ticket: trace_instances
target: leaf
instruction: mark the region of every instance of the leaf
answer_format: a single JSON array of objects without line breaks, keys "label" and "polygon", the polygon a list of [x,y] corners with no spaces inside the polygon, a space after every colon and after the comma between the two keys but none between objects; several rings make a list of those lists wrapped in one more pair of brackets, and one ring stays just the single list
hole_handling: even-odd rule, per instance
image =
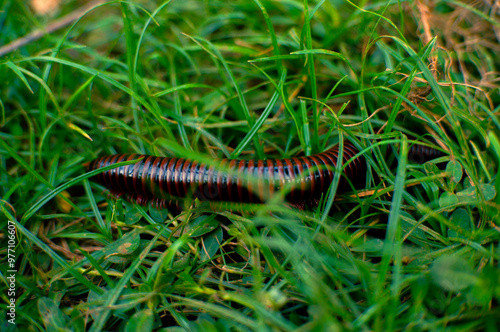
[{"label": "leaf", "polygon": [[[466,210],[462,208],[457,208],[453,213],[450,218],[450,222],[465,230],[470,231],[471,229],[471,220],[470,216]],[[456,230],[449,229],[448,232],[448,236],[451,237],[464,237],[455,231]]]},{"label": "leaf", "polygon": [[456,195],[452,193],[446,192],[445,192],[440,196],[439,201],[439,205],[442,209],[443,208],[457,204],[459,201]]},{"label": "leaf", "polygon": [[188,235],[188,237],[197,237],[212,231],[219,226],[219,221],[215,219],[217,215],[202,215],[189,222],[185,227],[178,230],[178,231],[173,235],[177,237],[181,235]]},{"label": "leaf", "polygon": [[447,164],[446,168],[446,172],[451,182],[454,183],[453,187],[455,187],[455,185],[459,183],[462,178],[463,170],[461,165],[458,161],[454,160],[450,160]]},{"label": "leaf", "polygon": [[190,265],[193,261],[193,259],[192,255],[188,252],[185,254],[183,254],[183,256],[174,261],[171,268],[167,269],[167,271],[174,272],[172,271],[178,272],[186,270]]},{"label": "leaf", "polygon": [[[477,187],[470,187],[468,188],[463,190],[457,193],[456,195],[460,202],[476,201],[478,199],[476,193],[477,193],[476,188]],[[485,201],[489,201],[493,199],[495,197],[496,193],[495,187],[492,185],[483,183],[479,185],[479,189],[481,192],[483,196]]]},{"label": "leaf", "polygon": [[136,223],[140,220],[142,216],[140,212],[134,205],[130,204],[127,202],[129,204],[125,204],[126,206],[126,211],[124,215],[124,223],[128,225],[132,225]]},{"label": "leaf", "polygon": [[109,255],[106,260],[107,260],[114,263],[123,263],[125,262],[129,259],[122,256],[130,255],[139,247],[140,243],[140,238],[139,234],[135,234],[128,241],[121,243],[121,245],[117,247],[117,249],[114,254]]},{"label": "leaf", "polygon": [[223,228],[220,227],[203,237],[200,260],[205,261],[211,259],[219,249],[223,240],[223,234],[222,229]]},{"label": "leaf", "polygon": [[158,209],[150,205],[149,208],[149,213],[152,219],[157,223],[164,223],[166,219],[167,221],[168,215],[168,210],[166,209]]},{"label": "leaf", "polygon": [[118,248],[117,253],[121,255],[126,255],[131,254],[139,247],[140,243],[140,238],[139,234],[134,234],[129,241],[122,243]]},{"label": "leaf", "polygon": [[154,320],[153,313],[151,309],[143,309],[132,315],[132,316],[127,322],[125,328],[125,332],[143,331],[147,332],[148,331],[152,331],[153,327]]},{"label": "leaf", "polygon": [[86,331],[85,326],[85,320],[80,310],[75,308],[70,312],[71,325],[73,332],[82,332]]},{"label": "leaf", "polygon": [[476,284],[478,279],[473,270],[466,260],[456,255],[446,255],[438,258],[436,260],[431,267],[430,271],[434,282],[441,287],[446,290],[455,292],[459,292],[467,288]]},{"label": "leaf", "polygon": [[54,300],[46,297],[41,297],[37,303],[39,312],[47,331],[72,331],[69,327],[70,318],[62,312],[56,304]]}]

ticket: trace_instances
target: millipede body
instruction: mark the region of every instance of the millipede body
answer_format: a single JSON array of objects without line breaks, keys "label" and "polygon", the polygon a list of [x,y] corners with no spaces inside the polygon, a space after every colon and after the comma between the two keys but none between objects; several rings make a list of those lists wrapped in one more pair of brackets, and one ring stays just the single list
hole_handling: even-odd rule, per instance
[{"label": "millipede body", "polygon": [[[202,201],[238,202],[245,203],[262,203],[278,191],[285,188],[285,199],[292,204],[301,204],[317,200],[326,193],[334,178],[336,164],[339,159],[339,146],[337,145],[321,153],[306,157],[260,160],[238,160],[220,159],[208,164],[185,158],[172,158],[133,154],[120,154],[101,157],[87,164],[87,170],[93,170],[124,161],[142,158],[139,162],[105,171],[96,176],[95,180],[109,189],[116,195],[125,195],[141,204],[151,200],[159,207],[167,206],[169,201],[173,199],[197,198]],[[347,163],[352,158],[359,152],[351,142],[345,142],[343,152],[344,175],[340,179],[338,191],[344,191],[349,187],[349,181],[354,183],[364,177],[365,171],[364,157],[358,157]]]},{"label": "millipede body", "polygon": [[[98,174],[94,179],[109,189],[117,196],[123,196],[140,204],[151,203],[159,208],[171,206],[172,200],[176,205],[178,199],[183,199],[218,202],[251,203],[263,203],[283,188],[286,201],[297,206],[302,206],[306,203],[315,203],[325,194],[333,181],[336,167],[339,157],[339,146],[337,145],[321,153],[306,157],[260,160],[239,160],[219,159],[209,164],[185,158],[158,157],[138,154],[120,154],[105,156],[86,164],[87,171],[98,169],[120,162],[143,158],[135,164],[117,167]],[[337,188],[338,193],[351,188],[351,184],[360,184],[365,177],[366,164],[362,156],[356,157],[358,151],[351,142],[345,141],[342,162],[345,167]],[[408,160],[420,163],[446,154],[444,152],[419,144],[413,144],[409,149]]]}]

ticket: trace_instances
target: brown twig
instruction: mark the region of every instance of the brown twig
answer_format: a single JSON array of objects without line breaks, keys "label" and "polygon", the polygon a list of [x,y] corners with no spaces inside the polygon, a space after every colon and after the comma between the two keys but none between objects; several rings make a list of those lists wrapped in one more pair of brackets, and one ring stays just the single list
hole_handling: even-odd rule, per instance
[{"label": "brown twig", "polygon": [[29,34],[18,39],[4,46],[0,47],[0,57],[5,55],[19,48],[39,39],[45,35],[49,34],[62,28],[66,26],[80,18],[88,11],[94,7],[104,2],[104,0],[95,0],[86,5],[59,19],[49,24],[46,28],[42,29],[37,29]]}]

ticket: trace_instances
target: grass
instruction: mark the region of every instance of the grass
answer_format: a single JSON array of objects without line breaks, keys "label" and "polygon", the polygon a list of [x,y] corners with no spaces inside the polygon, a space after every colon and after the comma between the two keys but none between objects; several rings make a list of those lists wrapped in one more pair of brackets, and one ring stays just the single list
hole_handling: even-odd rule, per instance
[{"label": "grass", "polygon": [[[495,330],[500,312],[500,219],[499,215],[500,119],[498,20],[493,8],[450,1],[422,4],[409,2],[255,1],[173,1],[158,4],[152,1],[103,3],[72,24],[32,41],[0,58],[0,174],[1,300],[1,308],[9,311],[9,223],[15,221],[16,326],[2,316],[2,330],[196,330],[203,331],[304,330]],[[346,139],[357,145],[367,164],[365,187],[348,193],[334,186],[320,206],[303,210],[287,207],[279,196],[250,212],[213,211],[203,204],[187,207],[180,213],[140,206],[110,197],[81,165],[103,154],[132,152],[210,160],[214,158],[269,158],[313,154]],[[53,14],[36,15],[26,3],[7,0],[0,2],[0,44],[4,45],[77,9],[75,3],[65,3]],[[446,152],[446,156],[421,165],[411,162],[409,147],[416,141]]]}]

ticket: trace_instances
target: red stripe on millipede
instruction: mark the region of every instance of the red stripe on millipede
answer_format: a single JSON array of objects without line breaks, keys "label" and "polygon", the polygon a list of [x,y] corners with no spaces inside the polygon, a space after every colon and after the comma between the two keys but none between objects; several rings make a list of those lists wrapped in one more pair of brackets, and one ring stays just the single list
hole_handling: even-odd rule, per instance
[{"label": "red stripe on millipede", "polygon": [[154,157],[151,168],[151,173],[149,176],[149,189],[152,197],[162,197],[161,192],[157,192],[160,190],[157,190],[159,179],[158,177],[159,173],[159,167],[162,158],[158,157]]},{"label": "red stripe on millipede", "polygon": [[163,158],[159,167],[159,171],[158,175],[159,181],[158,183],[160,192],[161,193],[161,197],[166,197],[168,194],[168,188],[166,191],[165,185],[168,184],[169,180],[167,178],[168,174],[169,176],[168,169],[168,165],[170,162],[171,158]]}]

